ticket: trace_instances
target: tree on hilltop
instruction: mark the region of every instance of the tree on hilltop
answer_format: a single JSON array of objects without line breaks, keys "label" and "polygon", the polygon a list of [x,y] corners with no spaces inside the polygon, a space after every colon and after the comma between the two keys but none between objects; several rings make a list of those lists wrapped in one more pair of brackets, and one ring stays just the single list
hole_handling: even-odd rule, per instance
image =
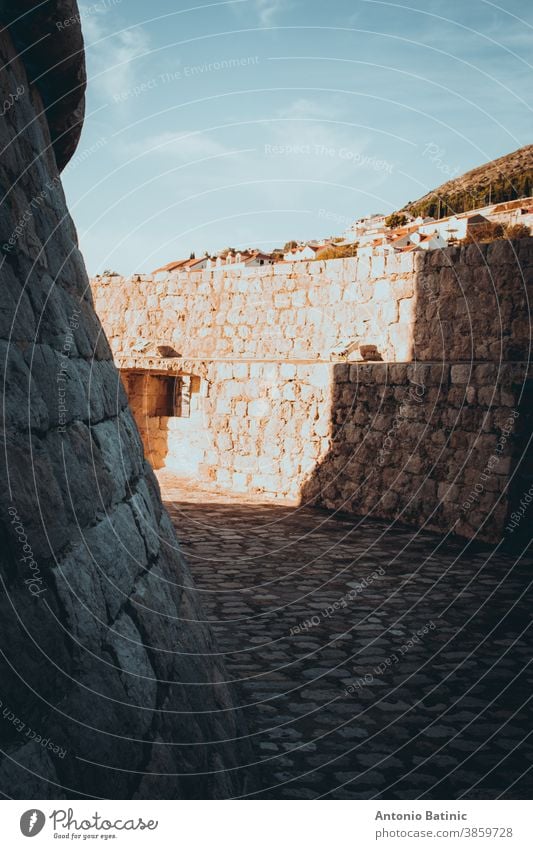
[{"label": "tree on hilltop", "polygon": [[408,223],[408,218],[406,214],[401,212],[395,212],[388,216],[385,220],[385,225],[392,229],[403,226]]},{"label": "tree on hilltop", "polygon": [[526,225],[522,223],[516,223],[511,225],[506,226],[505,231],[505,237],[509,239],[516,239],[527,238],[531,235],[530,228]]},{"label": "tree on hilltop", "polygon": [[297,241],[293,240],[286,242],[283,248],[283,252],[286,253],[296,248],[298,248],[299,244]]},{"label": "tree on hilltop", "polygon": [[338,245],[325,247],[323,250],[319,251],[316,257],[317,260],[325,260],[352,257],[357,256],[358,242],[347,245]]}]

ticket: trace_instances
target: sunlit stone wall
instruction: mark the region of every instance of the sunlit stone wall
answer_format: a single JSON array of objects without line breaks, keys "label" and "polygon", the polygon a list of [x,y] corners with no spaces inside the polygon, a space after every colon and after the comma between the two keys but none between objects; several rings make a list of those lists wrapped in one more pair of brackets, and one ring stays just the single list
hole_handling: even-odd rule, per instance
[{"label": "sunlit stone wall", "polygon": [[[527,299],[531,297],[532,239],[386,257],[278,264],[267,268],[171,275],[167,277],[101,278],[91,281],[96,303],[117,362],[127,380],[131,372],[194,376],[200,381],[194,413],[148,417],[135,398],[131,402],[150,456],[158,468],[163,466],[214,489],[271,499],[308,500],[314,504],[493,540],[502,533],[514,496],[508,493],[529,424],[526,412],[530,334]],[[374,345],[382,361],[365,364],[360,356],[363,345]]]}]

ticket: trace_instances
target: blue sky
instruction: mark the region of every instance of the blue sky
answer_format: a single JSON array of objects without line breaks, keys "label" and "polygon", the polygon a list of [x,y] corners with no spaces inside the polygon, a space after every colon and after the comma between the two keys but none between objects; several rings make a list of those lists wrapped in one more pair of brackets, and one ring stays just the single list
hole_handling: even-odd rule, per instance
[{"label": "blue sky", "polygon": [[370,0],[245,0],[205,3],[169,0],[92,0],[81,5],[89,75],[87,118],[78,152],[64,174],[64,183],[90,274],[111,268],[125,274],[150,270],[174,259],[232,246],[270,249],[292,239],[309,239],[341,233],[350,221],[367,213],[392,211],[456,174],[532,142],[533,58],[533,7],[529,0],[506,0],[504,6],[484,0],[410,0],[405,3]]}]

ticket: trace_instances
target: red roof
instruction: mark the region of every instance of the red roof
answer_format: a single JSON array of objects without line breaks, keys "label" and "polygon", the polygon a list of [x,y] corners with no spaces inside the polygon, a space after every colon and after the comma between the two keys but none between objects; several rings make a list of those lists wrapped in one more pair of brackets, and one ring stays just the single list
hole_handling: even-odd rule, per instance
[{"label": "red roof", "polygon": [[191,258],[172,262],[164,266],[157,269],[152,272],[154,274],[162,272],[171,272],[183,269],[186,270],[193,268],[198,264],[205,261],[206,257],[201,257],[199,258]]}]

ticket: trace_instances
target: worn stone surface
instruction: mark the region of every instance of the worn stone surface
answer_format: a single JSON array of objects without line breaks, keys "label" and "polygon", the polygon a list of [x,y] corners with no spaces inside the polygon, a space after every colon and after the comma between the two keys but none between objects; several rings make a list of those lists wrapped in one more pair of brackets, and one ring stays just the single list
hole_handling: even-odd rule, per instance
[{"label": "worn stone surface", "polygon": [[[0,792],[15,798],[224,798],[245,792],[250,774],[243,725],[235,707],[220,653],[216,649],[150,467],[144,460],[141,441],[108,346],[93,309],[90,288],[63,193],[39,90],[29,85],[25,68],[17,57],[8,32],[0,32],[1,101],[18,87],[24,94],[13,102],[0,123],[2,213],[0,221],[0,350],[3,385],[0,508],[0,683]],[[51,3],[45,8],[67,14],[76,4]]]},{"label": "worn stone surface", "polygon": [[373,519],[340,518],[321,511],[250,502],[247,495],[223,495],[180,485],[167,472],[160,474],[165,500],[181,536],[207,616],[245,711],[259,784],[247,798],[284,799],[526,799],[530,798],[532,746],[529,718],[533,677],[530,657],[531,555],[511,556],[494,547],[477,545]]},{"label": "worn stone surface", "polygon": [[530,435],[529,400],[523,396],[524,388],[531,383],[532,373],[526,364],[471,364],[459,365],[419,363],[415,364],[336,365],[332,367],[332,422],[328,451],[302,486],[302,501],[335,510],[388,519],[443,532],[497,542],[503,538],[513,501],[512,476],[523,459],[520,452]]}]

